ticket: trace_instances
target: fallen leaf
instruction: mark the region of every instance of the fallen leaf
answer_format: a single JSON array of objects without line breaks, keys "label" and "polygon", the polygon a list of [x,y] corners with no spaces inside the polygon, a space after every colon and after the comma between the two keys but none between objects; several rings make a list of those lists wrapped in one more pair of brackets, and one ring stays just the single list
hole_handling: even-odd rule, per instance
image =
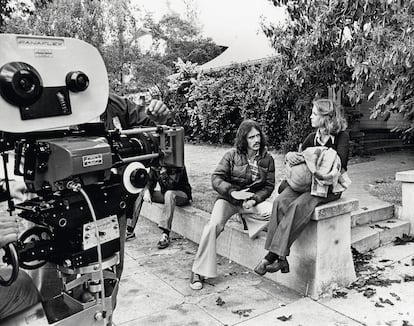
[{"label": "fallen leaf", "polygon": [[388,326],[394,326],[397,321],[398,320],[392,320],[384,323]]},{"label": "fallen leaf", "polygon": [[363,295],[368,298],[370,298],[376,294],[376,290],[372,288],[368,288],[364,291]]},{"label": "fallen leaf", "polygon": [[252,309],[239,309],[237,310],[232,310],[232,313],[238,314],[240,318],[241,317],[249,317],[249,313],[253,312],[252,311]]},{"label": "fallen leaf", "polygon": [[385,303],[393,306],[395,304],[392,302],[387,298],[388,299],[384,299],[380,297],[379,299],[381,303]]},{"label": "fallen leaf", "polygon": [[225,304],[225,300],[224,302],[220,296],[216,299],[216,305],[221,306]]},{"label": "fallen leaf", "polygon": [[292,316],[292,315],[287,316],[283,315],[278,317],[277,318],[277,319],[283,321],[283,322],[291,320]]},{"label": "fallen leaf", "polygon": [[390,295],[394,297],[397,301],[401,301],[401,299],[396,293],[392,293],[391,291]]},{"label": "fallen leaf", "polygon": [[393,245],[405,245],[410,242],[414,242],[414,236],[409,235],[405,234],[404,233],[402,237],[396,237],[393,243],[395,244]]},{"label": "fallen leaf", "polygon": [[347,298],[347,294],[349,293],[342,291],[340,291],[337,290],[333,292],[332,295],[333,298]]},{"label": "fallen leaf", "polygon": [[404,278],[404,282],[410,282],[414,281],[414,276],[412,275],[405,274]]},{"label": "fallen leaf", "polygon": [[382,308],[385,307],[381,304],[377,302],[375,303],[375,307],[380,307]]}]

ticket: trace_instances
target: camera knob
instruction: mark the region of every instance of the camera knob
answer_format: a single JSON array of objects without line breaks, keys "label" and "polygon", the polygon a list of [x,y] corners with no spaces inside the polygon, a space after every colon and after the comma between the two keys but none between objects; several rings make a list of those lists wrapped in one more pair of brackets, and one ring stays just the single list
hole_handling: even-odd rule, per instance
[{"label": "camera knob", "polygon": [[89,79],[87,75],[81,71],[71,71],[73,72],[69,72],[66,76],[66,85],[69,89],[70,91],[75,92],[79,92],[84,91],[88,88],[89,84]]},{"label": "camera knob", "polygon": [[43,84],[40,75],[35,68],[28,64],[23,62],[11,62],[4,65],[0,68],[0,95],[9,103],[16,106],[30,106],[40,99],[43,91]]}]

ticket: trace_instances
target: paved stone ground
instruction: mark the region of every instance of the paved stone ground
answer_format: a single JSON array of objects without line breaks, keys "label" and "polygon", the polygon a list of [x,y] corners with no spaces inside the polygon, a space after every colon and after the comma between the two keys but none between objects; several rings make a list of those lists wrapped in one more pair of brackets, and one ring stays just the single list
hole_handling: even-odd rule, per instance
[{"label": "paved stone ground", "polygon": [[[348,289],[333,289],[327,296],[318,301],[303,297],[292,291],[257,275],[252,271],[219,256],[219,278],[212,280],[208,280],[203,291],[194,291],[189,288],[191,266],[197,247],[194,243],[175,234],[173,243],[168,249],[160,250],[155,247],[160,235],[157,225],[143,218],[137,225],[137,238],[126,245],[126,266],[121,284],[117,307],[114,314],[114,320],[117,326],[148,325],[280,325],[324,326],[355,325],[414,326],[414,243],[396,246],[392,244],[375,250],[368,261],[365,255],[362,260],[366,263],[358,266],[359,274],[358,281]],[[375,160],[352,165],[348,168],[354,183],[349,191],[362,201],[360,205],[375,204],[377,200],[364,191],[364,186],[372,182],[378,177],[393,176],[398,171],[414,169],[414,151],[379,154]],[[186,159],[193,163],[199,161],[196,156],[210,157],[205,151],[200,153],[194,145],[189,151]]]},{"label": "paved stone ground", "polygon": [[288,289],[257,275],[250,270],[219,256],[219,278],[206,281],[205,288],[200,291],[194,291],[189,288],[189,280],[192,261],[197,247],[193,242],[174,234],[172,244],[168,249],[160,250],[155,247],[160,235],[156,224],[142,218],[137,227],[137,239],[127,242],[125,271],[121,282],[117,308],[113,314],[116,326],[149,325],[296,325],[309,326],[338,325],[372,325],[405,326],[414,325],[414,269],[412,260],[414,256],[414,243],[398,246],[392,244],[374,251],[371,259],[361,266],[360,277],[353,287],[348,289],[333,289],[330,294],[318,301],[303,297]]},{"label": "paved stone ground", "polygon": [[[156,225],[143,218],[136,228],[137,238],[126,245],[126,264],[123,277],[121,281],[117,307],[114,313],[115,326],[150,325],[194,325],[260,325],[331,326],[354,325],[414,326],[414,243],[397,246],[391,244],[373,251],[372,258],[359,267],[359,278],[350,289],[333,289],[327,296],[318,301],[300,295],[265,278],[260,277],[250,270],[221,257],[218,258],[220,277],[206,282],[204,290],[194,291],[189,288],[189,282],[191,266],[197,246],[192,242],[173,233],[173,243],[168,249],[160,250],[155,246],[161,235]],[[377,156],[376,161],[358,164],[358,169],[351,168],[354,172],[354,183],[367,184],[369,178],[408,169],[414,163],[412,153],[400,153],[396,156]],[[362,199],[366,192],[361,192],[358,198]]]}]

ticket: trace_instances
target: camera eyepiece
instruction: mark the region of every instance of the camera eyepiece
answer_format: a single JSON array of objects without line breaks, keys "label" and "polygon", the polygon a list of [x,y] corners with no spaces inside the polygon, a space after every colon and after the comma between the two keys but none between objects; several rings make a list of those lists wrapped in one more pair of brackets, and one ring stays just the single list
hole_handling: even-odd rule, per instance
[{"label": "camera eyepiece", "polygon": [[0,94],[6,101],[15,106],[30,106],[40,99],[43,91],[43,84],[40,75],[35,68],[28,64],[23,62],[11,62],[4,65],[0,68]]},{"label": "camera eyepiece", "polygon": [[66,86],[73,92],[79,92],[84,91],[88,88],[89,84],[89,79],[87,75],[81,71],[71,71],[73,72],[69,72],[66,76]]}]

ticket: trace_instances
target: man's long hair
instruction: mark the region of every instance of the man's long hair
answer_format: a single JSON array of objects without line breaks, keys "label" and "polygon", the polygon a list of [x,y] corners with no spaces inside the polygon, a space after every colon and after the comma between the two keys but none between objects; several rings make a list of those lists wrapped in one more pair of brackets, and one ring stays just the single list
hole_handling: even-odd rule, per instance
[{"label": "man's long hair", "polygon": [[253,120],[244,120],[240,125],[238,129],[236,134],[235,145],[236,148],[238,153],[243,154],[247,154],[247,135],[253,128],[257,130],[260,134],[260,147],[259,152],[262,154],[266,146],[266,141],[265,136],[260,125],[255,121]]}]

